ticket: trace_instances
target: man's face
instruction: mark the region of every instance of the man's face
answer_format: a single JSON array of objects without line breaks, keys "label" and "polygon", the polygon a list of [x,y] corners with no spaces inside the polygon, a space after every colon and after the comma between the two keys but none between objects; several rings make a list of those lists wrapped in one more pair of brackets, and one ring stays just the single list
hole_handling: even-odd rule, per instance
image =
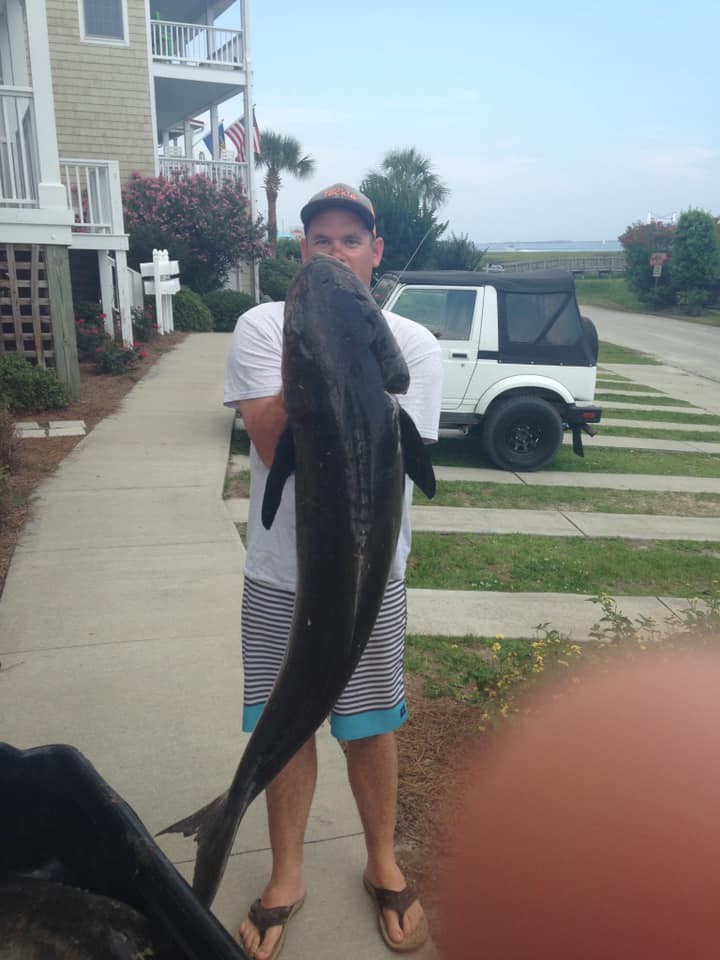
[{"label": "man's face", "polygon": [[303,261],[316,254],[323,254],[331,256],[343,262],[369,287],[371,282],[372,270],[379,265],[383,251],[383,238],[374,238],[361,219],[349,210],[341,208],[331,208],[317,214],[311,222],[301,243]]}]

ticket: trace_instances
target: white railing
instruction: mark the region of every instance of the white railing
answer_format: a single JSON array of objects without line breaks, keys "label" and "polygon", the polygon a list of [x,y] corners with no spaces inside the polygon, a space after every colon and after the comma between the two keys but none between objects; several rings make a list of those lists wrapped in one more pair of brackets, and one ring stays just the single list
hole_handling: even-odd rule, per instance
[{"label": "white railing", "polygon": [[118,162],[114,161],[71,159],[60,159],[61,181],[66,189],[68,205],[74,212],[73,232],[99,234],[123,234],[122,202],[119,177]]},{"label": "white railing", "polygon": [[244,65],[243,36],[242,31],[203,25],[157,20],[151,20],[151,31],[152,52],[154,60],[185,65],[207,65],[239,68]]},{"label": "white railing", "polygon": [[18,207],[37,206],[37,142],[32,88],[0,86],[0,205]]},{"label": "white railing", "polygon": [[168,178],[172,176],[187,177],[195,175],[202,175],[207,177],[216,185],[228,180],[239,182],[247,192],[247,164],[242,162],[226,161],[214,161],[196,160],[183,157],[162,157],[160,161],[160,175]]}]

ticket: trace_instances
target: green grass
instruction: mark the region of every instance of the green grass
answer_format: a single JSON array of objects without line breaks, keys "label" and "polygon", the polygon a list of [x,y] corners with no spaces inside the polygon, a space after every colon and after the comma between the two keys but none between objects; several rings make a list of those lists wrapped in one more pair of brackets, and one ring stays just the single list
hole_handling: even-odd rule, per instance
[{"label": "green grass", "polygon": [[590,651],[592,644],[580,646],[558,636],[521,639],[461,636],[443,637],[416,634],[407,636],[405,651],[405,667],[407,672],[423,678],[423,695],[433,698],[444,697],[472,706],[492,709],[492,714],[508,712],[500,707],[504,704],[513,706],[514,692],[539,679],[539,675],[559,664],[566,666]]},{"label": "green grass", "polygon": [[660,365],[659,361],[647,354],[605,341],[601,341],[599,345],[599,350],[598,363],[633,364]]},{"label": "green grass", "polygon": [[630,379],[627,377],[612,373],[606,370],[600,370],[599,368],[596,383],[598,384],[607,382],[608,384],[625,383],[631,383]]},{"label": "green grass", "polygon": [[250,494],[250,469],[242,469],[237,471],[228,472],[225,479],[223,491],[223,496],[225,499],[248,498]]},{"label": "green grass", "polygon": [[525,592],[560,592],[585,594],[678,595],[690,596],[716,591],[720,582],[720,545],[714,543],[675,541],[630,541],[617,538],[593,539],[515,535],[451,535],[417,532],[413,538],[413,550],[408,563],[407,580],[409,588]]},{"label": "green grass", "polygon": [[[538,486],[462,481],[442,481],[438,481],[433,505],[453,507],[470,507],[492,509],[545,509],[549,510],[687,516],[720,517],[720,494],[703,494],[622,490],[602,488]],[[427,506],[427,499],[416,489],[414,503]]]},{"label": "green grass", "polygon": [[624,277],[588,278],[577,278],[575,282],[577,298],[582,309],[584,305],[596,306],[625,311],[648,312],[649,308],[640,301],[637,297],[628,287]]},{"label": "green grass", "polygon": [[720,416],[711,414],[693,413],[684,413],[672,411],[662,411],[622,409],[614,409],[610,410],[606,408],[603,415],[613,419],[644,420],[672,423],[689,424],[720,425]]},{"label": "green grass", "polygon": [[[592,447],[592,438],[585,438],[585,458],[575,456],[569,446],[564,445],[552,461],[543,469],[554,472],[654,474],[680,476],[720,477],[720,458],[711,454],[670,452]],[[491,462],[483,455],[479,438],[472,436],[462,439],[442,439],[432,447],[432,459],[434,464],[485,468],[493,468]]]},{"label": "green grass", "polygon": [[694,405],[687,401],[675,399],[662,394],[655,396],[650,399],[631,394],[623,393],[605,393],[601,391],[595,393],[595,400],[598,401],[632,403],[643,405],[664,406],[678,406],[692,408]]},{"label": "green grass", "polygon": [[661,439],[687,441],[720,442],[720,433],[675,429],[661,429],[607,426],[600,426],[597,435]]},{"label": "green grass", "polygon": [[576,259],[580,257],[599,257],[610,258],[617,255],[618,251],[564,251],[560,252],[550,251],[493,251],[486,254],[485,258],[486,262],[501,264],[519,262],[532,262],[563,259],[563,260]]},{"label": "green grass", "polygon": [[633,392],[653,394],[662,394],[663,392],[654,387],[627,381],[620,382],[614,381],[607,381],[603,378],[597,380],[596,389],[603,389],[603,385],[605,390],[621,390],[629,392]]}]

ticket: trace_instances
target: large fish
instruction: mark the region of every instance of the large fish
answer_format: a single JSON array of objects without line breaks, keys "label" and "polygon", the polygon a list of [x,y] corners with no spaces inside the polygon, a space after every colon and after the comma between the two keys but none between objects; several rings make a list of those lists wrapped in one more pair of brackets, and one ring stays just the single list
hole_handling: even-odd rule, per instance
[{"label": "large fish", "polygon": [[0,742],[0,960],[112,960],[247,960],[247,955],[218,921],[198,900],[127,803],[109,785],[79,751],[68,745],[49,745],[22,751]]},{"label": "large fish", "polygon": [[322,255],[311,259],[300,269],[289,290],[285,308],[282,377],[288,423],[277,444],[262,504],[262,521],[268,529],[273,522],[286,480],[294,473],[298,572],[294,611],[286,654],[274,687],[243,754],[229,790],[206,807],[163,831],[196,836],[198,846],[192,887],[203,904],[213,902],[240,821],[249,805],[320,726],[341,694],[359,660],[377,618],[395,552],[400,525],[406,472],[430,498],[435,492],[435,479],[427,450],[413,422],[392,394],[405,392],[410,384],[408,368],[383,314],[355,273],[338,261]]}]

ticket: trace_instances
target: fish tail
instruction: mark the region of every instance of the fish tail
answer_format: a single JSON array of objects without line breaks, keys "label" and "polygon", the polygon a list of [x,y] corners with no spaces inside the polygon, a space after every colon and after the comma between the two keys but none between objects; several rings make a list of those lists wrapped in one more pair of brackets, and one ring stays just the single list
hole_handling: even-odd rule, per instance
[{"label": "fish tail", "polygon": [[197,848],[192,887],[196,896],[204,906],[209,907],[213,900],[225,869],[239,821],[236,817],[229,814],[227,806],[228,793],[226,792],[201,809],[161,831],[160,835],[170,833],[181,833],[185,836],[195,836]]}]

